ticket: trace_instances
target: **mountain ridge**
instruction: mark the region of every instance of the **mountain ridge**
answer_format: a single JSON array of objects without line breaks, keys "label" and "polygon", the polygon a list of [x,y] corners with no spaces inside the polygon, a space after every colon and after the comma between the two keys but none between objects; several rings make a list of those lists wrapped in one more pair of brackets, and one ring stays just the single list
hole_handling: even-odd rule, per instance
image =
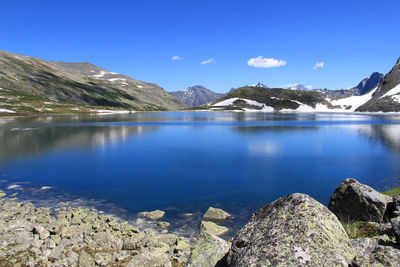
[{"label": "mountain ridge", "polygon": [[190,87],[182,91],[168,92],[178,98],[180,101],[190,107],[197,107],[202,105],[210,101],[217,99],[222,96],[223,96],[223,94],[217,93],[210,90],[201,85],[197,85]]},{"label": "mountain ridge", "polygon": [[87,62],[82,62],[72,63],[56,61],[48,61],[38,58],[16,54],[4,51],[0,51],[0,88],[40,97],[56,102],[74,104],[96,106],[106,106],[137,110],[173,110],[185,108],[185,106],[177,99],[169,94],[156,84],[149,83],[137,80],[124,75],[109,71]]}]

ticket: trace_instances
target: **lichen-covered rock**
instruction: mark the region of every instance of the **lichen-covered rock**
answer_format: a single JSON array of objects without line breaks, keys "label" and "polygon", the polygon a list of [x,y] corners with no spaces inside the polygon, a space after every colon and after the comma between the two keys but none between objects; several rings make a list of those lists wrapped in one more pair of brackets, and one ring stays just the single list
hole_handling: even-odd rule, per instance
[{"label": "lichen-covered rock", "polygon": [[163,218],[165,214],[165,212],[160,210],[153,210],[155,211],[147,212],[140,212],[139,215],[140,216],[144,217],[149,220],[157,220]]},{"label": "lichen-covered rock", "polygon": [[225,222],[231,215],[223,210],[221,209],[210,207],[209,208],[203,216],[203,220],[206,221],[211,221],[219,224]]},{"label": "lichen-covered rock", "polygon": [[392,247],[388,246],[379,245],[375,238],[361,238],[359,239],[353,239],[350,241],[356,251],[356,256],[353,261],[353,265],[366,267],[369,266],[400,266],[400,250]]},{"label": "lichen-covered rock", "polygon": [[126,266],[129,267],[170,267],[172,266],[171,262],[167,256],[163,253],[157,250],[155,251],[151,251],[147,253],[144,253],[133,256],[131,260]]},{"label": "lichen-covered rock", "polygon": [[95,266],[95,262],[94,260],[87,252],[83,251],[80,254],[78,262],[79,262],[79,266],[83,266],[88,267]]},{"label": "lichen-covered rock", "polygon": [[315,266],[336,266],[340,265],[347,266],[354,258],[355,252],[349,242],[349,238],[335,215],[319,202],[307,195],[297,193],[279,199],[259,209],[252,218],[237,234],[234,238],[227,259],[229,266],[296,266],[300,265]]},{"label": "lichen-covered rock", "polygon": [[112,259],[112,255],[111,255],[107,253],[96,253],[94,259],[96,264],[103,267],[109,266],[110,263]]},{"label": "lichen-covered rock", "polygon": [[356,180],[352,178],[345,179],[334,192],[330,200],[328,207],[340,220],[347,221],[357,221],[359,220],[364,221],[383,222],[383,217],[385,213],[386,207],[392,200],[389,196],[383,195],[372,188],[366,185],[360,183]]},{"label": "lichen-covered rock", "polygon": [[198,240],[192,249],[189,259],[185,267],[214,267],[217,263],[219,261],[226,255],[229,250],[229,244],[224,240],[218,237],[205,232],[200,235]]},{"label": "lichen-covered rock", "polygon": [[391,223],[393,230],[398,238],[399,236],[400,238],[400,217],[396,217],[392,219],[391,218]]},{"label": "lichen-covered rock", "polygon": [[218,225],[216,223],[209,221],[202,221],[200,224],[200,234],[204,232],[206,232],[213,235],[219,236],[225,233],[229,230],[227,227]]}]

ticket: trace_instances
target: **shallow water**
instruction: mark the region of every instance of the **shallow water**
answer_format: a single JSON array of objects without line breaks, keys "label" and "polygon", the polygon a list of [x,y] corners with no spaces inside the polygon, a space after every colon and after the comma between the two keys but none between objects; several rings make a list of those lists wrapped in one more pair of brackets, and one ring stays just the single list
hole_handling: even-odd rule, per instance
[{"label": "shallow water", "polygon": [[[317,114],[286,114],[207,112],[166,112],[112,115],[32,117],[0,119],[0,187],[10,194],[17,192],[20,199],[29,199],[40,205],[54,205],[60,201],[73,200],[75,204],[99,208],[109,213],[133,220],[138,211],[161,209],[166,211],[165,220],[172,222],[171,230],[187,235],[195,229],[208,206],[221,207],[235,216],[226,224],[233,229],[226,237],[231,235],[244,224],[259,207],[282,196],[296,192],[306,193],[327,205],[331,194],[344,178],[353,177],[379,190],[384,190],[400,184],[400,116],[391,115]],[[20,184],[19,188],[7,189],[12,184]],[[46,190],[39,190],[43,186],[53,187]],[[190,218],[183,213],[194,213]]]}]

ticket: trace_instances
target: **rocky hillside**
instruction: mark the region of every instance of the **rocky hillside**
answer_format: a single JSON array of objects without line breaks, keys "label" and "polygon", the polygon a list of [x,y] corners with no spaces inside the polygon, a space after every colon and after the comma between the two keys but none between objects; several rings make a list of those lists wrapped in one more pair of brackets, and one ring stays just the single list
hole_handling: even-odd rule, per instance
[{"label": "rocky hillside", "polygon": [[357,111],[366,112],[377,112],[381,111],[386,112],[400,112],[400,57],[394,66],[388,74],[386,74],[382,82],[377,89],[370,100],[366,103],[358,108]]},{"label": "rocky hillside", "polygon": [[271,111],[305,111],[328,110],[328,108],[333,108],[330,103],[326,101],[324,97],[318,92],[282,89],[277,88],[269,89],[258,87],[244,87],[233,90],[221,98],[208,104],[204,107],[215,109],[248,110]]},{"label": "rocky hillside", "polygon": [[195,85],[197,86],[190,87],[183,91],[169,92],[177,98],[183,103],[190,107],[197,107],[202,105],[210,101],[220,98],[223,94],[216,93],[200,85]]},{"label": "rocky hillside", "polygon": [[[180,101],[166,92],[157,85],[133,79],[127,76],[113,72],[105,70],[89,63],[70,63],[46,61],[41,59],[0,51],[0,87],[2,91],[7,91],[17,95],[23,94],[42,100],[81,105],[114,107],[137,110],[174,110],[186,107]],[[14,103],[10,103],[3,98],[0,104],[0,108],[7,110],[11,110]],[[10,104],[8,109],[6,103]]]}]

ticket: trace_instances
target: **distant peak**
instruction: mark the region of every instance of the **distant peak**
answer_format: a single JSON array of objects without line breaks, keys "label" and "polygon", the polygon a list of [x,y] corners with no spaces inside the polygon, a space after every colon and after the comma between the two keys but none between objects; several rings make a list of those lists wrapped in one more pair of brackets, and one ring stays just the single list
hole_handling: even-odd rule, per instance
[{"label": "distant peak", "polygon": [[264,88],[270,88],[268,86],[260,82],[257,83],[249,86],[255,87]]}]

